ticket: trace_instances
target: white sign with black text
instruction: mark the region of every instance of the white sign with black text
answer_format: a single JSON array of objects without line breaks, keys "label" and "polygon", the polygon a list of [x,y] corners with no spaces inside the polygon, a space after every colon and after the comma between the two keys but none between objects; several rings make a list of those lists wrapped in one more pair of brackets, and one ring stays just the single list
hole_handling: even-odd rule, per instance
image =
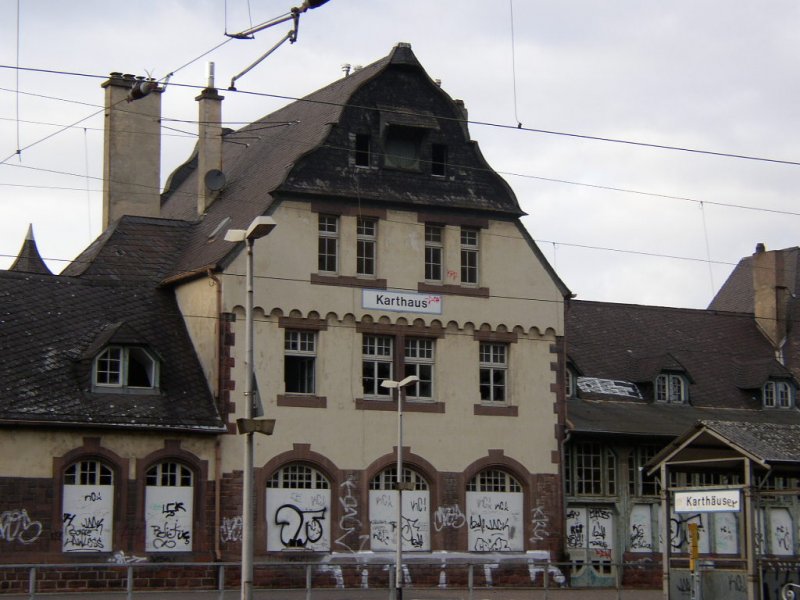
[{"label": "white sign with black text", "polygon": [[691,491],[685,491],[675,492],[674,501],[674,509],[676,513],[699,512],[738,512],[740,508],[741,495],[739,490],[726,490],[699,489]]},{"label": "white sign with black text", "polygon": [[443,299],[441,295],[428,293],[396,292],[372,289],[363,289],[362,294],[362,307],[366,309],[433,314],[442,314]]}]

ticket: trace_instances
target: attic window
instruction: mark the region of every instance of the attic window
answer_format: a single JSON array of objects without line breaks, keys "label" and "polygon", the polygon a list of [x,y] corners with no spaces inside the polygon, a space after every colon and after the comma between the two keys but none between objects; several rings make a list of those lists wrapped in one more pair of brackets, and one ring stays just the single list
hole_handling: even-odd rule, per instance
[{"label": "attic window", "polygon": [[421,132],[419,129],[399,126],[392,126],[387,128],[384,151],[385,153],[384,163],[386,167],[407,170],[419,170],[421,139]]},{"label": "attic window", "polygon": [[356,134],[355,139],[355,149],[354,158],[356,166],[366,167],[370,167],[370,138],[369,134]]},{"label": "attic window", "polygon": [[655,384],[655,400],[659,402],[677,404],[685,404],[688,398],[686,381],[684,376],[679,374],[667,373],[663,373],[657,376]]},{"label": "attic window", "polygon": [[790,408],[794,405],[793,398],[793,391],[789,383],[782,381],[769,381],[762,388],[763,402],[764,408],[778,408],[783,409]]},{"label": "attic window", "polygon": [[433,144],[431,148],[431,175],[438,176],[444,177],[447,173],[447,146],[442,144]]},{"label": "attic window", "polygon": [[129,390],[138,391],[151,390],[158,387],[158,362],[144,348],[132,346],[109,346],[96,357],[94,364],[94,386],[105,391],[122,391]]}]

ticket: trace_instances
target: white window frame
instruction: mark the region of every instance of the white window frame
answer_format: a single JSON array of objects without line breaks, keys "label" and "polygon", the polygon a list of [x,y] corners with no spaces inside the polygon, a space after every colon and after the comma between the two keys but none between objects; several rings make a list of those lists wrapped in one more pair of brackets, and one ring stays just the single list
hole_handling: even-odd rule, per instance
[{"label": "white window frame", "polygon": [[[151,353],[139,346],[130,346],[112,345],[107,347],[94,358],[92,378],[95,390],[112,391],[130,390],[140,392],[150,390],[154,390],[159,387],[160,369],[159,361],[155,359]],[[130,384],[131,366],[132,359],[140,363],[146,372],[151,384],[146,386]]]},{"label": "white window frame", "polygon": [[[316,332],[307,330],[294,330],[286,329],[284,337],[284,379],[285,393],[290,394],[314,395],[316,391],[316,372],[317,338]],[[296,380],[302,385],[290,387],[309,388],[307,389],[289,389],[287,366],[291,359],[299,359],[306,369],[310,363],[310,379],[306,376]]]},{"label": "white window frame", "polygon": [[405,398],[411,400],[432,401],[434,397],[435,347],[435,340],[431,338],[406,337],[404,341],[404,376],[416,375],[420,380],[406,387]]},{"label": "white window frame", "polygon": [[[480,342],[479,351],[479,391],[482,402],[491,405],[504,405],[508,403],[509,389],[508,373],[509,357],[509,344],[500,342]],[[496,377],[502,375],[502,383],[496,383]],[[495,397],[498,390],[502,390],[502,398]],[[484,379],[488,374],[488,382],[484,384]],[[483,393],[486,388],[488,394]]]},{"label": "white window frame", "polygon": [[333,274],[338,273],[339,267],[339,218],[337,215],[325,214],[318,214],[318,271],[322,273],[329,273]]},{"label": "white window frame", "polygon": [[790,409],[794,406],[794,396],[792,387],[788,382],[784,381],[771,380],[765,383],[762,389],[763,402],[764,408]]},{"label": "white window frame", "polygon": [[356,230],[357,245],[356,252],[356,271],[358,276],[367,277],[375,277],[377,273],[377,232],[378,222],[376,218],[362,217],[357,217]]},{"label": "white window frame", "polygon": [[674,373],[661,373],[656,377],[654,394],[656,402],[672,404],[685,404],[688,400],[688,387],[686,379],[683,375]]},{"label": "white window frame", "polygon": [[425,281],[436,283],[441,283],[443,280],[443,258],[444,250],[443,246],[444,232],[444,226],[436,224],[429,224],[425,223],[425,255],[424,257]]},{"label": "white window frame", "polygon": [[461,227],[460,234],[460,255],[461,259],[460,270],[461,284],[473,286],[477,286],[480,280],[479,258],[480,260],[479,247],[480,229],[473,227]]},{"label": "white window frame", "polygon": [[[391,390],[381,386],[381,381],[393,379],[394,366],[395,338],[392,336],[363,333],[362,338],[362,384],[364,396],[371,398],[391,399]],[[364,385],[368,379],[371,383],[369,389]],[[386,371],[388,365],[388,374]]]}]

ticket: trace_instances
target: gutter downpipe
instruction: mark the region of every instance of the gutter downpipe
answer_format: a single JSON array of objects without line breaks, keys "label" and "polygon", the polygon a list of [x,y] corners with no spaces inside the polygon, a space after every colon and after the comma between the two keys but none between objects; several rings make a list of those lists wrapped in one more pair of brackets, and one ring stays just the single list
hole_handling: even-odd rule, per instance
[{"label": "gutter downpipe", "polygon": [[[221,561],[222,557],[220,532],[221,522],[221,479],[222,475],[221,436],[217,435],[215,442],[215,489],[214,512],[214,556],[216,561]],[[216,289],[216,315],[215,335],[217,342],[217,369],[216,396],[219,403],[222,386],[221,343],[221,307],[222,301],[221,282],[209,267],[207,275]]]}]

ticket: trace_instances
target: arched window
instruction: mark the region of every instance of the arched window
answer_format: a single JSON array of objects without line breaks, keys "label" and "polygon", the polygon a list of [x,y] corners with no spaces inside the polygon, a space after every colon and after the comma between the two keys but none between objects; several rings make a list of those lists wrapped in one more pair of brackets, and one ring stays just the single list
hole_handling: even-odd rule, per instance
[{"label": "arched window", "polygon": [[[401,523],[402,550],[430,551],[430,500],[428,482],[417,472],[404,466],[402,480],[403,485]],[[370,528],[371,550],[376,551],[396,551],[397,513],[398,500],[396,466],[391,466],[378,473],[370,482],[369,502],[370,508]]]},{"label": "arched window", "polygon": [[98,460],[88,459],[72,463],[64,472],[62,495],[62,551],[71,553],[82,552],[112,552],[114,493],[113,470]]},{"label": "arched window", "polygon": [[193,473],[188,467],[178,462],[165,461],[155,464],[146,471],[145,506],[145,517],[146,525],[145,548],[147,552],[187,552],[192,550],[192,531],[194,498]]},{"label": "arched window", "polygon": [[468,482],[466,494],[467,514],[469,528],[468,533],[469,550],[483,552],[510,551],[524,551],[523,495],[521,484],[509,473],[499,468],[490,468],[479,472]]},{"label": "arched window", "polygon": [[307,464],[295,463],[287,465],[276,471],[268,481],[266,488],[267,551],[276,551],[293,548],[301,548],[317,551],[330,551],[330,515],[331,497],[329,480],[320,472]]}]

